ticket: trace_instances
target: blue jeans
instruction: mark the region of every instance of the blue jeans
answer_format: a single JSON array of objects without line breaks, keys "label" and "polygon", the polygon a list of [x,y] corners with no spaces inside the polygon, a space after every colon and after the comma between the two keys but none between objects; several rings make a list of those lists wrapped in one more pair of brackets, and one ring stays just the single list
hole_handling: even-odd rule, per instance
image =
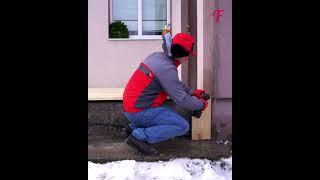
[{"label": "blue jeans", "polygon": [[189,130],[189,125],[187,121],[173,110],[168,107],[158,107],[156,108],[151,108],[135,113],[129,113],[125,112],[125,115],[130,122],[131,122],[130,126],[133,130],[132,135],[140,140],[146,141],[149,143],[156,143],[162,141],[167,140],[173,137],[180,136],[186,134]]}]

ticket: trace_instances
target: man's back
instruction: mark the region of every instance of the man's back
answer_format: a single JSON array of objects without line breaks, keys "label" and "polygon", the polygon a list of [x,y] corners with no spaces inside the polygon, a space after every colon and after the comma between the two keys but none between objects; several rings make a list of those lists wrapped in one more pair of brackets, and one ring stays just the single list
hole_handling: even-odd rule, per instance
[{"label": "man's back", "polygon": [[128,112],[138,112],[144,109],[153,107],[157,107],[162,106],[166,99],[168,95],[179,105],[186,109],[191,110],[199,110],[203,108],[203,103],[199,100],[190,96],[192,93],[192,89],[188,87],[181,82],[178,77],[178,72],[176,66],[173,61],[163,52],[155,52],[148,56],[139,67],[132,76],[127,85],[125,89],[123,98],[125,111]]}]

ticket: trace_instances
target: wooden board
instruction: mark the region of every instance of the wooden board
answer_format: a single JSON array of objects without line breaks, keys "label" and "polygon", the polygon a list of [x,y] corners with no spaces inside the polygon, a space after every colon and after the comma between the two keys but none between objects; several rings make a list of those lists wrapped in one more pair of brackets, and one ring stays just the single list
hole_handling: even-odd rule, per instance
[{"label": "wooden board", "polygon": [[[173,0],[175,1],[170,1],[171,3],[171,10],[172,33],[172,37],[174,37],[177,33],[181,33],[182,31],[182,12],[182,4],[183,0]],[[181,81],[182,76],[181,67],[180,65],[178,68],[178,76]]]},{"label": "wooden board", "polygon": [[[115,100],[123,100],[123,94],[124,88],[88,88],[88,101],[98,101]],[[170,100],[170,98],[168,95],[167,99]]]},{"label": "wooden board", "polygon": [[[201,1],[197,1],[197,89],[203,89],[212,96],[213,96],[213,51],[214,36],[213,27],[213,22],[210,16],[210,7],[207,5],[211,2],[208,0]],[[207,108],[202,114],[201,118],[198,119],[193,117],[192,120],[192,140],[211,139],[212,117],[212,111],[211,100],[210,100]]]},{"label": "wooden board", "polygon": [[123,98],[123,94],[124,88],[88,88],[88,101],[99,100],[122,100]]},{"label": "wooden board", "polygon": [[198,140],[207,139],[211,139],[211,110],[212,104],[211,106],[211,101],[209,101],[207,109],[201,113],[203,114],[201,116],[198,120],[198,118],[192,117],[192,140]]}]

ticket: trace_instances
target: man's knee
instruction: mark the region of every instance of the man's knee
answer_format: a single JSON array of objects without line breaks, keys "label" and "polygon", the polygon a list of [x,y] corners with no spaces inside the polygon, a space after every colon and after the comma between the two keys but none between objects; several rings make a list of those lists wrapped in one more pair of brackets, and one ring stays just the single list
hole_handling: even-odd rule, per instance
[{"label": "man's knee", "polygon": [[183,126],[181,126],[184,134],[188,133],[188,132],[190,128],[189,124],[185,119],[181,125]]}]

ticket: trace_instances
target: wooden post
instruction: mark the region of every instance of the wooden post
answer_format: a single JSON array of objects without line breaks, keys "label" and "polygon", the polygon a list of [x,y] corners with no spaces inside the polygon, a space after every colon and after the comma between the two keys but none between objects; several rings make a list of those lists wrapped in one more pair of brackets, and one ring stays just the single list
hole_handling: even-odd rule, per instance
[{"label": "wooden post", "polygon": [[[213,97],[213,46],[214,40],[213,24],[212,17],[210,17],[210,9],[209,5],[211,0],[197,1],[197,89],[203,89]],[[213,99],[210,99],[206,110],[202,112],[201,118],[196,118],[192,117],[192,140],[211,139],[212,107],[211,103]]]},{"label": "wooden post", "polygon": [[[188,0],[183,0],[181,3],[181,32],[183,33],[190,34],[190,28],[187,27],[189,27],[188,16],[189,16],[188,9]],[[188,78],[189,71],[188,73],[189,65],[189,61],[185,63],[182,63],[180,67],[181,67],[181,81],[187,85],[188,85],[189,77]]]},{"label": "wooden post", "polygon": [[[172,1],[169,2],[171,2],[171,6],[170,6],[172,10],[171,13],[172,31],[172,37],[178,33],[182,32],[182,0],[176,0]],[[182,70],[180,65],[178,68],[178,75],[180,80],[182,80]]]}]

